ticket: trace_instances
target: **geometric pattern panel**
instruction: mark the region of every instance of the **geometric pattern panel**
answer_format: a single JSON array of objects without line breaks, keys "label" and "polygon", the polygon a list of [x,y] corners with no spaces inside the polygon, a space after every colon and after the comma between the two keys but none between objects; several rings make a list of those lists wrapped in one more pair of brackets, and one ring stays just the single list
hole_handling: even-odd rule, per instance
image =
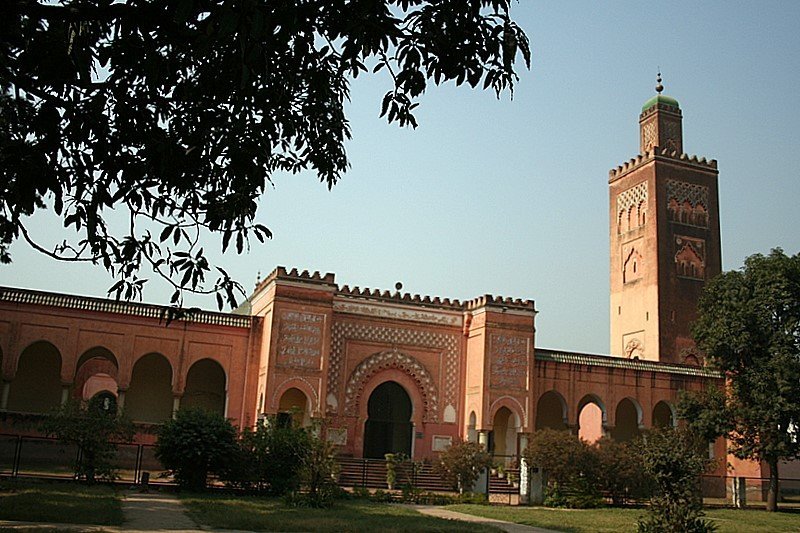
[{"label": "geometric pattern panel", "polygon": [[352,372],[345,389],[345,413],[353,414],[358,412],[359,398],[363,401],[361,397],[365,385],[369,378],[381,370],[390,369],[398,369],[404,372],[414,379],[423,397],[423,420],[427,422],[438,422],[438,398],[434,381],[423,365],[413,357],[394,350],[389,350],[372,355],[361,362]]},{"label": "geometric pattern panel", "polygon": [[642,182],[624,191],[617,196],[617,213],[626,212],[633,206],[638,206],[642,201],[646,201],[648,198],[648,193],[647,182]]},{"label": "geometric pattern panel", "polygon": [[[434,332],[423,329],[396,327],[341,321],[335,321],[332,329],[331,350],[328,368],[327,385],[328,393],[339,399],[343,384],[345,349],[348,340],[373,342],[389,346],[398,345],[414,346],[437,349],[441,352],[443,359],[443,387],[442,399],[443,405],[458,406],[457,387],[460,373],[459,354],[459,335]],[[435,416],[438,420],[438,410]]]},{"label": "geometric pattern panel", "polygon": [[708,201],[709,187],[675,180],[667,180],[667,199],[674,199],[680,204],[687,201],[694,207],[701,204],[708,209]]}]

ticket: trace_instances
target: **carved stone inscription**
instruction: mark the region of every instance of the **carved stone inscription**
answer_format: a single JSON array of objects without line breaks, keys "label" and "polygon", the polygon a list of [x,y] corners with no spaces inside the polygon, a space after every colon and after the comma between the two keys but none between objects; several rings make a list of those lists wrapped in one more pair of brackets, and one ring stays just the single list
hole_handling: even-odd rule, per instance
[{"label": "carved stone inscription", "polygon": [[325,315],[292,311],[283,311],[280,316],[279,334],[278,339],[277,366],[308,369],[320,369],[323,329]]},{"label": "carved stone inscription", "polygon": [[490,338],[491,370],[490,382],[492,387],[508,389],[523,390],[527,389],[528,355],[528,339],[524,337],[499,334],[492,334]]}]

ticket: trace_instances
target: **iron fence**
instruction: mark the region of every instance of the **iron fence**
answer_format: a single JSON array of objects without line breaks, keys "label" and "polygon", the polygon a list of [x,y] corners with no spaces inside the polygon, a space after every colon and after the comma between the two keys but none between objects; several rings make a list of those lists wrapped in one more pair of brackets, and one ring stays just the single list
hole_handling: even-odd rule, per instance
[{"label": "iron fence", "polygon": [[[75,478],[75,465],[80,459],[80,451],[77,446],[66,444],[54,438],[46,437],[0,434],[0,475],[12,477]],[[144,472],[157,473],[163,472],[164,468],[156,458],[154,445],[142,444],[122,444],[117,445],[116,457],[113,462],[118,480],[123,482],[140,483]],[[170,478],[151,476],[152,482],[171,482]]]}]

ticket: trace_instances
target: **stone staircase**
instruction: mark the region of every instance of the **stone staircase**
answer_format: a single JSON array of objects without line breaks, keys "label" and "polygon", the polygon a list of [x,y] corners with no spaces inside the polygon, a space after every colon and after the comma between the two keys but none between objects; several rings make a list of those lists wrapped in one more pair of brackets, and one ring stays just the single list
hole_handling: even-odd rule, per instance
[{"label": "stone staircase", "polygon": [[[386,479],[386,461],[379,459],[365,459],[345,457],[338,458],[340,468],[339,479],[339,485],[343,487],[364,487],[375,489],[388,490]],[[425,491],[446,492],[453,492],[453,488],[448,484],[433,470],[433,466],[428,463],[423,463],[414,477],[409,463],[399,463],[397,467],[395,490],[410,483],[417,488]],[[516,494],[519,489],[510,482],[508,478],[519,479],[519,469],[507,469],[505,478],[501,478],[496,475],[490,476],[489,492],[493,494]]]}]

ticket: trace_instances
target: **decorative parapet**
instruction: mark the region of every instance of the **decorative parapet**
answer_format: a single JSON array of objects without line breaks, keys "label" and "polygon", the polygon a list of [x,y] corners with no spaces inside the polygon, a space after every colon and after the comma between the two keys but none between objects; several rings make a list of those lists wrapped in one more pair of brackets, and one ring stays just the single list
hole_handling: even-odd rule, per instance
[{"label": "decorative parapet", "polygon": [[328,285],[333,285],[335,281],[335,275],[331,273],[322,274],[318,271],[310,272],[307,270],[300,271],[296,268],[288,270],[283,266],[278,266],[264,279],[257,283],[254,293],[258,292],[263,287],[276,280],[297,281],[307,283],[323,284]]},{"label": "decorative parapet", "polygon": [[675,151],[671,151],[667,148],[652,147],[653,149],[637,156],[609,171],[609,183],[615,181],[623,176],[649,162],[656,158],[666,159],[699,167],[716,170],[718,168],[716,159],[707,160],[705,157],[700,157]]},{"label": "decorative parapet", "polygon": [[492,306],[510,309],[525,310],[535,312],[534,300],[525,300],[517,298],[495,296],[487,294],[465,302],[465,309],[470,311],[484,307]]},{"label": "decorative parapet", "polygon": [[87,311],[135,316],[167,321],[172,314],[175,320],[197,323],[244,328],[250,328],[252,320],[250,316],[214,312],[197,309],[176,309],[166,306],[120,301],[115,300],[53,293],[23,289],[0,287],[0,301],[19,304],[47,306]]},{"label": "decorative parapet", "polygon": [[706,368],[690,365],[633,359],[629,359],[606,355],[589,354],[534,348],[534,360],[550,362],[612,368],[619,368],[640,371],[644,371],[722,379],[723,375],[719,372]]},{"label": "decorative parapet", "polygon": [[459,300],[454,299],[426,296],[422,296],[418,294],[402,293],[396,291],[362,288],[355,286],[351,288],[346,284],[338,290],[337,295],[353,298],[376,300],[397,303],[440,308],[462,310],[463,306]]}]

